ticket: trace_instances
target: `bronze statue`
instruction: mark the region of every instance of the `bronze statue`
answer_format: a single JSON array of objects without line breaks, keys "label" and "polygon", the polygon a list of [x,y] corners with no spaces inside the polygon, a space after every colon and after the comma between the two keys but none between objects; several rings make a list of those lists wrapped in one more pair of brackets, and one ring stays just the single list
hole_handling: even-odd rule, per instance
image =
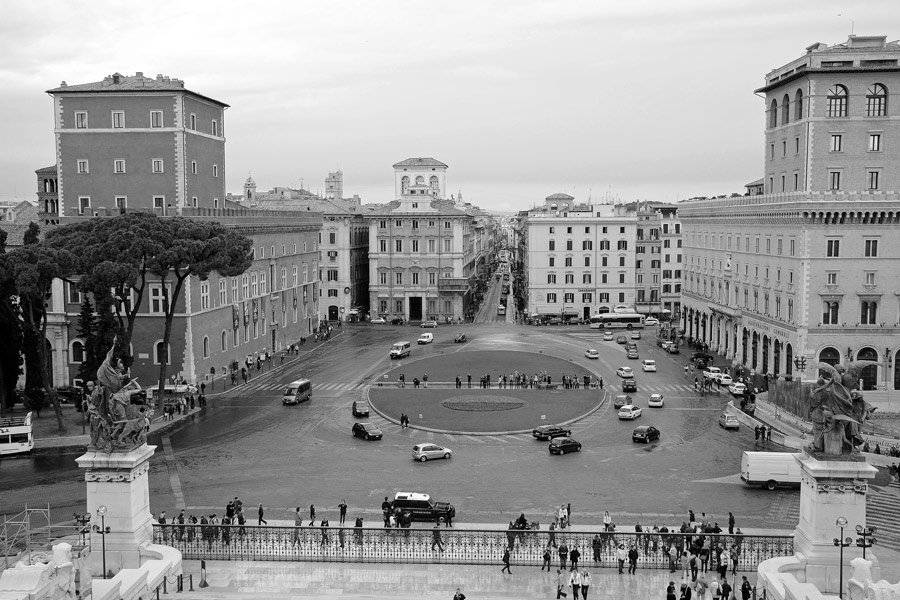
[{"label": "bronze statue", "polygon": [[145,407],[136,407],[131,404],[131,397],[142,390],[136,380],[130,378],[121,359],[117,359],[114,367],[113,359],[116,342],[114,338],[113,345],[97,372],[98,385],[92,392],[88,407],[90,416],[91,442],[89,447],[109,453],[115,450],[129,450],[145,442],[146,438],[147,418]]},{"label": "bronze statue", "polygon": [[813,424],[814,441],[806,447],[808,451],[838,456],[858,454],[858,447],[863,443],[862,426],[875,409],[863,399],[862,392],[858,389],[861,371],[866,367],[881,364],[875,361],[861,360],[852,362],[846,369],[841,365],[833,366],[827,363],[816,363],[815,367],[825,372],[825,376],[820,376],[815,387],[810,394],[810,406],[809,417]]}]

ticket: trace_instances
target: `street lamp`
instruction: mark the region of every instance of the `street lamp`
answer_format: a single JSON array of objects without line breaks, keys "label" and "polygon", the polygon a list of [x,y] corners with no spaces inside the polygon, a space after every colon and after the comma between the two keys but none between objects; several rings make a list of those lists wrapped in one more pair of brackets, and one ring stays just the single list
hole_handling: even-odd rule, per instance
[{"label": "street lamp", "polygon": [[844,538],[843,535],[844,528],[848,525],[848,520],[844,517],[840,517],[836,520],[836,524],[840,529],[840,537],[833,539],[833,545],[840,548],[839,561],[839,597],[842,598],[843,578],[843,548],[847,547],[853,544],[853,541],[851,537]]},{"label": "street lamp", "polygon": [[73,517],[78,533],[80,536],[82,545],[86,545],[86,537],[90,530],[87,526],[91,519],[91,515],[89,512],[82,515],[73,512]]},{"label": "street lamp", "polygon": [[874,535],[876,531],[876,526],[869,526],[857,525],[856,530],[857,534],[862,537],[857,538],[856,543],[857,546],[863,549],[862,557],[865,559],[866,553],[866,549],[871,547],[877,543]]},{"label": "street lamp", "polygon": [[105,535],[111,532],[109,527],[105,526],[105,515],[108,509],[105,505],[100,505],[97,509],[96,513],[101,519],[101,526],[93,525],[93,531],[101,534],[102,546],[102,556],[103,578],[107,579],[105,548]]},{"label": "street lamp", "polygon": [[794,364],[796,368],[800,371],[805,371],[807,360],[805,356],[801,356],[794,359]]}]

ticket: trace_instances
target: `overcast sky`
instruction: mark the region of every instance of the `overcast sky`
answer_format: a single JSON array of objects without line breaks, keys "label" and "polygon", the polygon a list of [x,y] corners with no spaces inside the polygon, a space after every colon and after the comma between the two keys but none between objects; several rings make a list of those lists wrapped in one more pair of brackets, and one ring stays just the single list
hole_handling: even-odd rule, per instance
[{"label": "overcast sky", "polygon": [[900,4],[895,0],[714,0],[468,1],[230,1],[156,2],[12,0],[4,3],[0,29],[0,131],[4,147],[0,170],[4,198],[35,199],[35,169],[54,163],[52,101],[43,91],[60,85],[93,82],[113,73],[177,76],[192,90],[232,105],[225,118],[227,191],[240,192],[249,171],[261,190],[287,185],[322,191],[328,170],[343,170],[346,195],[359,194],[366,203],[393,199],[393,163],[413,156],[433,157],[448,164],[448,190],[488,210],[513,211],[528,208],[554,192],[566,192],[578,198],[666,201],[744,191],[743,185],[762,176],[764,106],[752,90],[763,85],[765,73],[796,58],[813,42],[840,43],[851,33],[900,39]]}]

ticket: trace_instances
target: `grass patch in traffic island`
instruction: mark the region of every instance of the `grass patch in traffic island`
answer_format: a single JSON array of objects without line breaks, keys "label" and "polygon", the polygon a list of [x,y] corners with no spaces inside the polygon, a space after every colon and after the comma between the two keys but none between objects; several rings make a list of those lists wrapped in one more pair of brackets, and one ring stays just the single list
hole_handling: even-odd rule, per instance
[{"label": "grass patch in traffic island", "polygon": [[485,396],[463,397],[455,396],[442,401],[441,405],[449,409],[454,410],[480,412],[514,410],[525,406],[525,402],[502,396]]}]

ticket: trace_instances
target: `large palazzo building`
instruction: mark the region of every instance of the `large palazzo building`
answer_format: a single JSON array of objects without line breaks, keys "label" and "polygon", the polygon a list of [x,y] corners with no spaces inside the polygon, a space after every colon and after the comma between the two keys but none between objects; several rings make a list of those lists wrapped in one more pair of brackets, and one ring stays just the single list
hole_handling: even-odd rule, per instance
[{"label": "large palazzo building", "polygon": [[766,107],[763,194],[739,197],[689,200],[679,205],[684,247],[683,325],[687,336],[702,340],[733,361],[758,373],[815,376],[814,362],[843,363],[864,358],[882,363],[862,371],[862,388],[875,391],[866,399],[882,400],[900,388],[900,367],[897,363],[900,337],[900,193],[900,105],[889,100],[890,92],[900,91],[900,45],[883,37],[850,36],[847,42],[833,46],[813,43],[802,56],[766,75],[766,84],[755,92],[765,96]]}]

